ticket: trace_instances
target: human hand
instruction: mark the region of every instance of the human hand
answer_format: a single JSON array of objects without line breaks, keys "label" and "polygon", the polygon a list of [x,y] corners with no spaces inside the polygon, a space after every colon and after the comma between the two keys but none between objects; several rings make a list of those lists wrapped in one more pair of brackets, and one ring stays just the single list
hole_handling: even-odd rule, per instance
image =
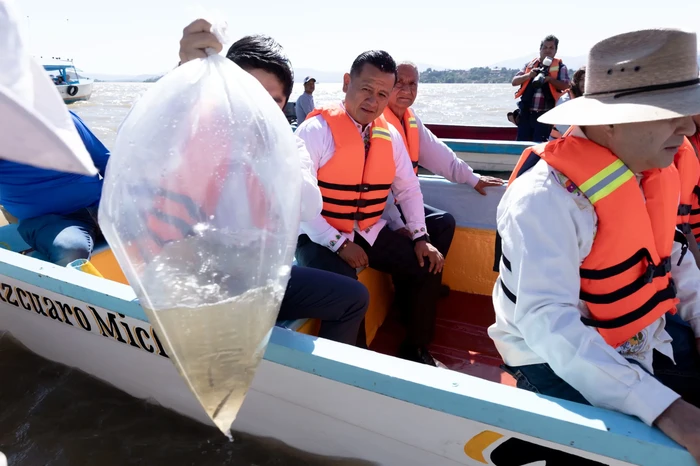
[{"label": "human hand", "polygon": [[183,35],[180,41],[180,48],[179,52],[180,60],[180,64],[199,58],[206,58],[207,54],[205,50],[208,48],[212,48],[218,53],[223,49],[223,45],[219,41],[214,34],[211,33],[211,24],[204,19],[198,19],[188,25],[183,31]]}]

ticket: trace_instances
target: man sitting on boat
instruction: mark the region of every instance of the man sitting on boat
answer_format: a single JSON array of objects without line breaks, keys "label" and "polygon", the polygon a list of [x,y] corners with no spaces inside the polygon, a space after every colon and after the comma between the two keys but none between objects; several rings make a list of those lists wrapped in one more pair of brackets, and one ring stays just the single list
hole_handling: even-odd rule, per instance
[{"label": "man sitting on boat", "polygon": [[[321,320],[319,337],[355,345],[359,329],[369,304],[369,292],[363,284],[340,275],[315,269],[293,266],[291,274],[278,316],[278,320],[292,320],[304,318],[316,318]],[[244,36],[230,47],[226,56],[257,79],[283,111],[291,93],[294,81],[292,67],[282,47],[270,36]],[[206,56],[205,49],[210,48],[220,52],[223,46],[211,32],[211,24],[204,20],[198,20],[185,27],[180,45],[180,55],[181,63]],[[304,142],[297,138],[298,151],[302,164],[302,199],[301,220],[308,220],[317,216],[321,210],[321,197]]]},{"label": "man sitting on boat", "polygon": [[96,241],[101,235],[97,221],[97,214],[105,171],[110,154],[108,150],[75,113],[70,111],[74,125],[101,176],[88,176],[49,170],[5,160],[0,161],[0,204],[13,216],[19,220],[17,231],[26,243],[49,261],[64,267],[76,259],[89,259]]},{"label": "man sitting on boat", "polygon": [[[318,268],[357,278],[357,269],[365,266],[403,277],[395,293],[407,297],[408,337],[402,346],[400,356],[407,359],[432,365],[437,364],[426,348],[433,336],[436,307],[444,258],[439,249],[432,245],[426,229],[422,193],[400,133],[382,115],[396,81],[396,65],[389,53],[373,50],[359,55],[344,78],[343,89],[346,94],[345,101],[315,109],[299,127],[295,133],[306,142],[323,196],[323,211],[314,220],[303,222],[297,250],[297,258],[302,265]],[[401,205],[408,224],[409,234],[405,235],[386,227],[387,221],[381,217],[391,189]]]},{"label": "man sitting on boat", "polygon": [[497,229],[503,244],[499,276],[492,295],[497,319],[488,331],[519,387],[550,396],[620,411],[638,417],[649,425],[654,424],[700,459],[700,312],[700,274],[691,257],[684,257],[684,237],[675,231],[680,194],[680,178],[673,159],[685,139],[696,131],[691,116],[700,113],[700,91],[695,34],[672,30],[647,30],[614,36],[595,45],[589,52],[585,94],[540,117],[544,123],[573,124],[570,134],[559,140],[532,147],[523,153],[497,211]]},{"label": "man sitting on boat", "polygon": [[525,65],[512,81],[512,86],[520,86],[515,95],[516,99],[520,98],[518,105],[520,112],[517,137],[517,141],[525,141],[544,142],[548,140],[552,126],[537,120],[545,112],[553,108],[561,95],[568,89],[570,85],[567,67],[558,58],[554,58],[558,49],[559,41],[554,35],[549,35],[540,44],[540,55]]}]

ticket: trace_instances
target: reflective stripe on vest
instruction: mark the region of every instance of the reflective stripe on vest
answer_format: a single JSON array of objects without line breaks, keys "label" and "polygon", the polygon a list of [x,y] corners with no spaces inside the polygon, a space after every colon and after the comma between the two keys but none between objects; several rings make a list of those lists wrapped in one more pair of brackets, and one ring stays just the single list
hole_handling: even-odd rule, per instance
[{"label": "reflective stripe on vest", "polygon": [[[560,70],[561,60],[557,58],[554,58],[549,68],[549,75],[552,79],[557,80],[559,71]],[[520,98],[531,83],[532,79],[529,79],[523,83],[515,93],[515,99]],[[567,91],[561,91],[555,88],[551,82],[548,85],[556,104],[556,101]],[[529,73],[540,64],[540,60],[536,58],[527,65],[525,70],[525,74]]]},{"label": "reflective stripe on vest", "polygon": [[[531,168],[541,159],[570,179],[591,202],[598,218],[596,235],[590,252],[580,267],[581,290],[580,298],[587,306],[592,318],[581,318],[585,324],[596,328],[609,345],[618,347],[647,327],[667,312],[675,313],[676,290],[670,275],[671,268],[670,255],[676,231],[675,227],[680,185],[678,173],[674,165],[664,169],[644,172],[641,183],[644,196],[640,195],[640,188],[634,175],[623,163],[608,150],[586,139],[569,136],[562,139],[528,148],[521,157],[509,183]],[[510,271],[510,263],[506,257],[501,257],[505,269]],[[514,302],[516,297],[509,289],[505,294]],[[507,288],[499,277],[504,293]]]},{"label": "reflective stripe on vest", "polygon": [[388,105],[384,112],[384,116],[388,122],[398,130],[404,141],[407,150],[411,159],[414,171],[417,175],[418,171],[420,148],[418,124],[415,114],[411,108],[407,109],[401,120],[395,115]]},{"label": "reflective stripe on vest", "polygon": [[355,124],[339,104],[315,109],[306,119],[321,115],[330,128],[335,146],[335,153],[327,163],[318,169],[317,177],[323,200],[323,209],[321,214],[331,226],[342,232],[352,232],[356,221],[362,231],[375,224],[382,215],[395,174],[395,166],[391,135],[387,121],[381,116],[372,123],[370,135],[370,148],[366,157],[363,139]]}]

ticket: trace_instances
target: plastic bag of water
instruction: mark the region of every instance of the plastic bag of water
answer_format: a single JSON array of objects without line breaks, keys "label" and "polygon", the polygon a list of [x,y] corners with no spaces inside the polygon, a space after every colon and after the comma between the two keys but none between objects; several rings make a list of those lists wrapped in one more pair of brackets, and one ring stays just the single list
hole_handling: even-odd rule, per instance
[{"label": "plastic bag of water", "polygon": [[211,53],[207,58],[191,61],[166,74],[139,99],[121,126],[107,170],[99,213],[100,225],[118,261],[177,368],[212,420],[224,433],[228,433],[266,347],[288,280],[299,227],[301,173],[294,136],[283,113],[256,79],[222,56]]}]

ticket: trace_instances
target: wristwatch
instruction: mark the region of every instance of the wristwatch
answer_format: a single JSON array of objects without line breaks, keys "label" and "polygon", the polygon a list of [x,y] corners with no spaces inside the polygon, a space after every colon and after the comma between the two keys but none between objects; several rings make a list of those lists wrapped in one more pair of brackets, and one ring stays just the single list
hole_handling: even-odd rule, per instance
[{"label": "wristwatch", "polygon": [[424,241],[428,243],[431,243],[429,235],[427,233],[425,234],[414,239],[413,238],[413,243],[414,245],[421,241]]}]

